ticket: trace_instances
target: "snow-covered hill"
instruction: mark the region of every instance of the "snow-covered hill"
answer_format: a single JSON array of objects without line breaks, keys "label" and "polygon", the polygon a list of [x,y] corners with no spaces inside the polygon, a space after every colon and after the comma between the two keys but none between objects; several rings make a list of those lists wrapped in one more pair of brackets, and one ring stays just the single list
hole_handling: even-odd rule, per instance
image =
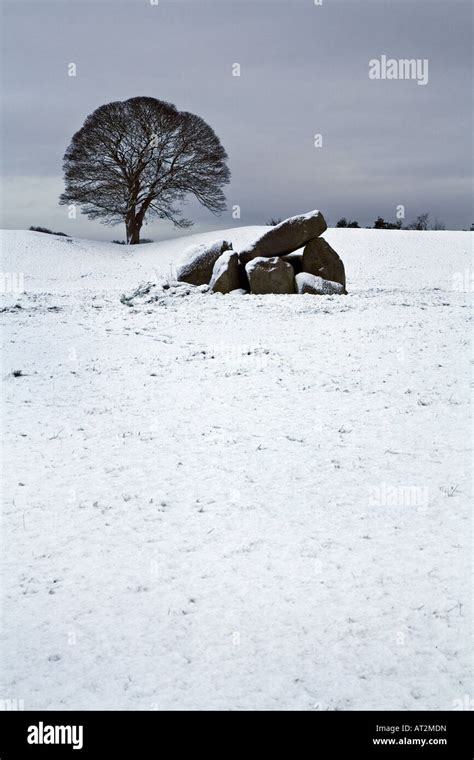
[{"label": "snow-covered hill", "polygon": [[[70,291],[87,291],[92,290],[109,292],[133,286],[140,278],[153,281],[174,271],[186,247],[197,243],[223,239],[232,241],[235,250],[241,249],[268,228],[255,226],[223,230],[132,247],[103,242],[61,237],[34,232],[17,230],[0,230],[1,265],[3,272],[23,272],[27,292],[46,292],[63,294]],[[345,261],[349,286],[352,293],[373,289],[416,291],[427,288],[453,289],[453,275],[464,275],[471,264],[473,235],[467,232],[425,232],[421,237],[418,231],[403,231],[352,229],[328,229],[324,236]]]},{"label": "snow-covered hill", "polygon": [[348,297],[173,295],[129,308],[119,300],[143,281],[160,282],[174,272],[185,247],[194,242],[225,237],[239,250],[263,229],[255,227],[226,230],[132,248],[21,231],[1,232],[2,269],[7,288],[22,275],[25,293],[8,292],[3,295],[3,404],[2,641],[1,692],[4,698],[24,700],[25,709],[451,709],[473,689],[469,676],[471,615],[468,571],[471,551],[469,358],[472,234],[460,232],[416,232],[330,229],[324,236],[346,262]]}]

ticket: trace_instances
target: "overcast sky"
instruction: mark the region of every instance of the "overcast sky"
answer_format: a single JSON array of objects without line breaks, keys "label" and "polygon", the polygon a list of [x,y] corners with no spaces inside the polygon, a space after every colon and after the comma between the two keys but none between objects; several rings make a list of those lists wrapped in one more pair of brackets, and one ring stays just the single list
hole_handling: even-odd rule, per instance
[{"label": "overcast sky", "polygon": [[[217,218],[192,202],[185,213],[195,220],[194,231],[268,222],[271,217],[284,217],[319,207],[332,225],[343,215],[370,226],[378,215],[394,221],[398,204],[405,205],[407,222],[426,210],[453,229],[468,228],[472,221],[472,49],[471,2],[467,0],[324,0],[320,6],[312,0],[160,0],[156,6],[148,0],[0,0],[3,19],[2,90],[2,227],[17,228],[42,225],[80,237],[108,239],[125,237],[123,227],[109,228],[80,214],[75,221],[67,219],[67,208],[57,205],[62,186],[62,157],[73,133],[82,126],[85,117],[101,104],[143,94],[172,102],[180,109],[197,113],[212,126],[228,153],[233,182],[226,189],[228,211]],[[413,80],[370,80],[369,60],[382,57],[428,59],[429,82],[424,86]],[[175,234],[169,224],[158,221],[143,229],[141,235],[157,239]],[[241,220],[232,219],[232,206],[241,206]],[[68,77],[68,63],[77,65],[77,77]],[[234,62],[241,65],[241,77],[232,76]],[[322,134],[322,147],[314,147],[314,134]]]}]

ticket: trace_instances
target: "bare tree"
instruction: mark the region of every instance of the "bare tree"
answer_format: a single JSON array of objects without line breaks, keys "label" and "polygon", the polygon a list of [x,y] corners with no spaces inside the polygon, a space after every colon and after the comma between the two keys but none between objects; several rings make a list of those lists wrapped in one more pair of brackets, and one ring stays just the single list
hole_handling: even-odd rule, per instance
[{"label": "bare tree", "polygon": [[73,137],[64,157],[65,190],[60,197],[60,204],[77,204],[90,219],[99,219],[110,225],[125,222],[127,243],[134,244],[140,243],[140,231],[145,219],[154,216],[170,220],[178,227],[189,227],[193,222],[181,217],[180,205],[190,196],[194,196],[204,207],[217,214],[225,209],[225,197],[221,187],[230,181],[230,172],[226,164],[227,155],[214,131],[203,119],[191,113],[178,111],[174,105],[149,97],[136,97],[122,102],[118,101],[101,106],[88,116],[83,126]]},{"label": "bare tree", "polygon": [[429,223],[429,213],[424,213],[418,216],[417,216],[416,220],[411,223],[408,227],[408,229],[420,230],[424,231],[428,229]]}]

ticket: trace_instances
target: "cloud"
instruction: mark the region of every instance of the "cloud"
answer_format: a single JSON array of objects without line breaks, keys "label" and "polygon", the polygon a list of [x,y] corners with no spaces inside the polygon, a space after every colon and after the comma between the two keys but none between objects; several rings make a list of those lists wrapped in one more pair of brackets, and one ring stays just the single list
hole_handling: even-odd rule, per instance
[{"label": "cloud", "polygon": [[[390,0],[327,0],[319,7],[308,1],[247,3],[242,0],[149,3],[144,0],[113,2],[29,2],[3,3],[5,24],[3,90],[4,97],[3,168],[10,189],[3,207],[2,224],[11,227],[39,223],[48,226],[66,226],[65,209],[57,207],[63,151],[88,114],[103,103],[144,94],[171,101],[181,109],[198,113],[212,125],[228,152],[233,179],[227,190],[229,205],[240,204],[243,224],[263,223],[269,218],[320,207],[330,217],[349,216],[369,224],[379,213],[393,219],[396,204],[406,204],[411,217],[426,210],[442,217],[449,227],[469,227],[472,214],[467,184],[472,126],[469,94],[472,88],[469,1],[414,0],[394,3]],[[368,61],[383,54],[396,58],[429,58],[430,80],[424,88],[411,81],[375,81],[368,79]],[[117,231],[79,216],[73,227],[83,236],[110,238]],[[234,225],[230,212],[217,219],[195,204],[190,205],[194,219],[200,227]],[[146,230],[160,236],[170,236],[172,229],[160,222]],[[71,61],[77,65],[77,77],[69,77],[66,68]],[[314,133],[323,134],[323,148],[314,148]],[[241,63],[241,77],[232,77],[232,63]]]}]

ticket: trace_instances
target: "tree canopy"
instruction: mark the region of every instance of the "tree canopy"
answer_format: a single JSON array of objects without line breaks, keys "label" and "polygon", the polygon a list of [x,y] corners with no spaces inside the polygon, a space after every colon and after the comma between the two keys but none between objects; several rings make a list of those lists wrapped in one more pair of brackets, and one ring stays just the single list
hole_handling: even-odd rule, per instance
[{"label": "tree canopy", "polygon": [[60,197],[60,204],[78,204],[89,219],[98,219],[107,224],[125,223],[128,243],[135,244],[140,242],[140,230],[146,218],[154,216],[172,221],[177,227],[188,227],[193,223],[182,216],[181,206],[188,196],[194,196],[204,207],[217,214],[226,209],[225,198],[222,188],[230,179],[230,172],[226,164],[227,155],[214,131],[202,118],[191,113],[178,111],[174,105],[151,97],[135,97],[122,102],[118,101],[101,106],[86,118],[84,125],[73,137],[64,157],[65,190]]}]

